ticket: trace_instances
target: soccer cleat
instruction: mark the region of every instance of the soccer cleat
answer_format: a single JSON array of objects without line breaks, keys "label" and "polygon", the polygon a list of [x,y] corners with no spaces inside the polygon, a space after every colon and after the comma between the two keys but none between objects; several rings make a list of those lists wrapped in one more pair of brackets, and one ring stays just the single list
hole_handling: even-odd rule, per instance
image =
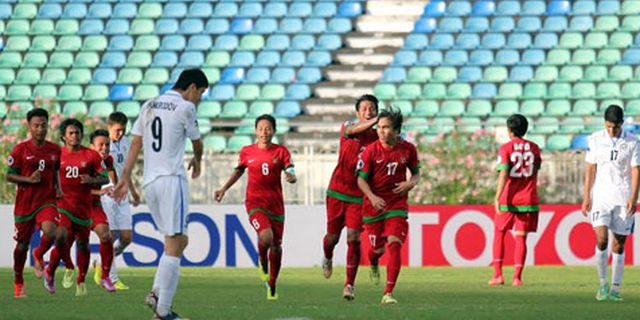
[{"label": "soccer cleat", "polygon": [[171,311],[168,315],[164,316],[160,316],[156,314],[153,319],[154,320],[190,320],[187,318],[182,317],[175,313],[176,312]]},{"label": "soccer cleat", "polygon": [[355,299],[355,289],[352,285],[346,284],[343,290],[343,298],[348,301],[351,301]]},{"label": "soccer cleat", "polygon": [[271,286],[267,285],[266,288],[267,296],[267,300],[270,301],[274,301],[278,300],[278,294],[275,287],[272,288]]},{"label": "soccer cleat", "polygon": [[623,301],[624,299],[621,297],[619,292],[617,291],[613,291],[613,290],[609,292],[608,299],[612,301],[619,302]]},{"label": "soccer cleat", "polygon": [[332,273],[332,259],[323,258],[322,263],[323,274],[326,279],[328,279],[331,277]]},{"label": "soccer cleat", "polygon": [[50,294],[54,294],[56,291],[55,284],[53,276],[52,277],[46,269],[44,272],[43,283],[44,281],[44,287]]},{"label": "soccer cleat", "polygon": [[62,280],[62,284],[63,288],[68,289],[72,287],[75,281],[75,269],[65,269],[65,272]]},{"label": "soccer cleat", "polygon": [[269,275],[267,271],[266,272],[261,262],[259,260],[258,265],[258,270],[261,281],[266,283],[267,282],[269,281]]},{"label": "soccer cleat", "polygon": [[609,288],[608,284],[601,284],[597,291],[596,296],[596,300],[599,301],[604,301],[606,300],[608,296]]},{"label": "soccer cleat", "polygon": [[97,264],[97,260],[94,260],[93,262],[93,266],[94,272],[93,279],[96,285],[101,286],[102,272],[101,266]]},{"label": "soccer cleat", "polygon": [[369,272],[369,276],[374,285],[378,285],[380,282],[380,277],[379,266],[377,265],[371,265],[370,268]]},{"label": "soccer cleat", "polygon": [[26,298],[27,296],[25,292],[24,285],[25,284],[20,284],[14,283],[14,298]]},{"label": "soccer cleat", "polygon": [[130,287],[123,283],[122,280],[118,280],[114,282],[113,283],[114,287],[119,291],[128,290],[130,289]]},{"label": "soccer cleat", "polygon": [[35,254],[35,251],[32,251],[34,264],[33,267],[35,275],[39,279],[43,277],[44,267],[45,266],[44,259],[42,258],[38,259]]},{"label": "soccer cleat", "polygon": [[156,310],[158,301],[158,297],[156,293],[157,292],[151,291],[145,298],[145,303],[155,314]]},{"label": "soccer cleat", "polygon": [[396,304],[399,302],[393,297],[391,293],[388,293],[382,296],[381,304],[387,305]]},{"label": "soccer cleat", "polygon": [[504,280],[503,276],[497,276],[499,277],[495,277],[488,281],[488,285],[491,286],[503,285],[504,284]]},{"label": "soccer cleat", "polygon": [[111,293],[116,291],[116,289],[112,282],[111,281],[109,277],[102,279],[100,282],[100,286],[106,290],[106,291]]},{"label": "soccer cleat", "polygon": [[522,280],[517,278],[514,278],[512,284],[513,287],[518,287],[523,285]]},{"label": "soccer cleat", "polygon": [[86,296],[87,294],[87,288],[85,283],[83,282],[81,283],[77,283],[76,286],[76,291],[75,296],[77,297]]}]

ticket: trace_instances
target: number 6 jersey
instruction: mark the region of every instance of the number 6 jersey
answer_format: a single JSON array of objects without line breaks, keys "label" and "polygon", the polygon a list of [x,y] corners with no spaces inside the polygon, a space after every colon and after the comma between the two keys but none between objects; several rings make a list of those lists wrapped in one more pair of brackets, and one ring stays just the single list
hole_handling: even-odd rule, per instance
[{"label": "number 6 jersey", "polygon": [[498,158],[497,171],[506,170],[508,174],[505,186],[499,200],[500,210],[511,212],[535,212],[539,211],[539,200],[537,190],[537,176],[542,161],[540,151],[538,145],[530,141],[520,138],[515,138],[501,146]]}]

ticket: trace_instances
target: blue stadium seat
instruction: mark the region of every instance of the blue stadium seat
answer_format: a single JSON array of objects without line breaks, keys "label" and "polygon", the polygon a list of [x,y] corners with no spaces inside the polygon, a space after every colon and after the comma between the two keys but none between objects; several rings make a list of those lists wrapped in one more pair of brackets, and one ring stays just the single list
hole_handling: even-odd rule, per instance
[{"label": "blue stadium seat", "polygon": [[315,39],[312,35],[306,34],[298,34],[300,35],[296,35],[292,38],[291,45],[291,49],[296,50],[302,50],[304,50],[302,51],[314,49],[313,48],[315,44]]},{"label": "blue stadium seat", "polygon": [[131,51],[134,45],[134,41],[132,37],[128,35],[117,35],[119,36],[114,36],[110,39],[108,47],[107,47],[109,51]]},{"label": "blue stadium seat", "polygon": [[186,49],[189,50],[208,51],[213,45],[211,37],[207,35],[195,35],[191,37],[190,36]]},{"label": "blue stadium seat", "polygon": [[279,33],[293,34],[301,32],[303,27],[302,20],[298,18],[285,18],[281,20],[278,30]]},{"label": "blue stadium seat", "polygon": [[278,25],[276,20],[272,18],[259,18],[254,24],[253,32],[259,34],[270,34],[275,33],[278,28]]},{"label": "blue stadium seat", "polygon": [[279,18],[285,16],[287,12],[287,7],[285,3],[279,2],[268,2],[265,6],[263,11],[263,15],[266,17]]},{"label": "blue stadium seat", "polygon": [[495,14],[499,16],[514,16],[519,15],[519,14],[521,10],[520,3],[517,1],[508,1],[504,0],[506,1],[499,1],[497,5],[496,12]]},{"label": "blue stadium seat", "polygon": [[[399,50],[395,55],[392,65],[399,66],[410,66],[416,63],[417,59],[417,55],[415,51],[411,50]],[[439,51],[435,51],[433,52],[437,52]]]},{"label": "blue stadium seat", "polygon": [[126,63],[126,56],[124,52],[107,52],[102,56],[102,61],[100,65],[102,67],[119,68],[123,67]]},{"label": "blue stadium seat", "polygon": [[233,98],[235,94],[235,90],[233,85],[215,84],[210,90],[211,92],[208,100],[221,101],[225,100],[229,100]]},{"label": "blue stadium seat", "polygon": [[495,12],[495,2],[493,1],[478,1],[474,3],[471,13],[472,16],[490,16],[494,14]]},{"label": "blue stadium seat", "polygon": [[60,4],[56,3],[45,3],[40,6],[40,7],[38,11],[37,18],[40,19],[58,19],[62,14],[62,8]]},{"label": "blue stadium seat", "polygon": [[528,66],[517,66],[512,68],[511,68],[509,76],[509,81],[516,82],[527,82],[534,78],[533,77],[534,73],[532,68]]},{"label": "blue stadium seat", "polygon": [[279,52],[275,51],[263,51],[258,54],[258,55],[256,59],[256,63],[255,66],[268,67],[273,67],[279,64],[280,62],[280,56]]},{"label": "blue stadium seat", "polygon": [[120,85],[114,85],[111,89],[109,93],[109,100],[114,101],[127,101],[133,99],[134,89],[132,85],[126,85],[122,84]]},{"label": "blue stadium seat", "polygon": [[4,3],[0,3],[0,19],[8,19],[11,17],[12,11],[12,7],[10,4]]},{"label": "blue stadium seat", "polygon": [[229,32],[235,34],[246,34],[251,32],[253,27],[253,20],[249,18],[236,18],[231,21],[230,29],[229,27]]},{"label": "blue stadium seat", "polygon": [[246,75],[245,80],[246,83],[254,83],[263,84],[268,82],[270,78],[270,72],[268,68],[254,67],[256,68],[253,68],[249,69]]},{"label": "blue stadium seat", "polygon": [[480,47],[484,49],[499,49],[505,46],[506,45],[506,41],[504,35],[501,33],[488,33],[483,36]]},{"label": "blue stadium seat", "polygon": [[290,41],[288,35],[280,34],[275,34],[268,37],[264,49],[269,50],[286,50],[290,45]]},{"label": "blue stadium seat", "polygon": [[424,17],[433,17],[435,18],[440,17],[444,15],[446,10],[446,3],[443,1],[429,1],[425,7],[423,14]]},{"label": "blue stadium seat", "polygon": [[310,3],[304,2],[292,2],[289,6],[287,16],[292,17],[297,17],[304,18],[309,16],[312,12],[312,7]]},{"label": "blue stadium seat", "polygon": [[474,85],[472,92],[472,99],[493,99],[497,94],[497,89],[494,83],[479,83]]},{"label": "blue stadium seat", "polygon": [[[422,52],[421,52],[418,59],[418,65],[427,66],[435,66],[440,65],[443,61],[443,55],[442,51],[438,50],[426,50]],[[405,65],[405,66],[409,66],[412,64],[407,64],[409,65]]]},{"label": "blue stadium seat", "polygon": [[546,14],[547,16],[551,16],[568,15],[571,11],[571,6],[570,1],[564,0],[555,0],[549,2],[546,9]]},{"label": "blue stadium seat", "polygon": [[110,4],[108,3],[93,3],[89,8],[87,16],[87,18],[104,19],[105,19],[109,18],[112,14],[112,9]]},{"label": "blue stadium seat", "polygon": [[238,14],[238,8],[236,3],[225,2],[221,2],[216,5],[213,15],[219,17],[232,17]]},{"label": "blue stadium seat", "polygon": [[180,26],[179,33],[184,34],[199,34],[203,32],[204,30],[204,25],[201,19],[184,19],[180,24]]},{"label": "blue stadium seat", "polygon": [[132,3],[121,2],[117,2],[114,7],[113,10],[112,17],[117,18],[130,19],[136,16],[137,12],[137,8],[136,4]]},{"label": "blue stadium seat", "polygon": [[307,83],[311,84],[319,82],[322,78],[322,73],[320,69],[315,67],[304,67],[299,70],[296,78],[298,83]]},{"label": "blue stadium seat", "polygon": [[61,18],[68,19],[84,19],[88,14],[87,6],[85,4],[81,3],[70,3],[66,4],[62,13]]},{"label": "blue stadium seat", "polygon": [[252,65],[255,61],[255,56],[253,52],[247,51],[237,51],[232,55],[229,66],[246,67],[251,67]]},{"label": "blue stadium seat", "polygon": [[404,45],[403,48],[406,49],[417,50],[421,50],[427,47],[429,42],[427,36],[423,34],[412,33],[414,34],[409,34],[405,39]]},{"label": "blue stadium seat", "polygon": [[214,49],[219,50],[224,50],[229,51],[234,50],[238,47],[239,43],[239,40],[237,36],[233,35],[222,35],[218,37],[217,37],[215,41]]},{"label": "blue stadium seat", "polygon": [[621,62],[622,64],[639,65],[640,65],[640,49],[634,49],[636,48],[632,49],[629,49],[624,52]]},{"label": "blue stadium seat", "polygon": [[311,90],[308,85],[304,84],[294,84],[289,86],[286,90],[285,99],[292,100],[304,100],[310,97],[311,95]]},{"label": "blue stadium seat", "polygon": [[459,68],[457,80],[461,82],[470,83],[477,82],[481,80],[482,78],[482,69],[478,67],[464,67],[460,69]]},{"label": "blue stadium seat", "polygon": [[280,118],[293,118],[301,114],[302,112],[299,101],[286,101],[286,100],[278,103],[275,109],[274,116]]},{"label": "blue stadium seat", "polygon": [[111,19],[107,21],[104,32],[105,34],[110,35],[126,34],[129,30],[130,28],[129,21],[125,19]]},{"label": "blue stadium seat", "polygon": [[205,32],[209,34],[222,34],[228,31],[229,29],[229,23],[227,19],[217,18],[213,18],[208,20],[205,26]]},{"label": "blue stadium seat", "polygon": [[446,33],[441,33],[434,35],[431,39],[430,48],[433,49],[448,49],[452,47],[454,43],[454,39],[452,34]]},{"label": "blue stadium seat", "polygon": [[205,57],[202,51],[186,51],[182,53],[179,61],[178,66],[184,68],[194,68],[199,67],[205,63]]},{"label": "blue stadium seat", "polygon": [[518,64],[520,60],[519,55],[517,50],[498,50],[495,56],[495,64],[499,65],[510,66]]},{"label": "blue stadium seat", "polygon": [[91,84],[105,84],[109,85],[115,83],[115,82],[117,78],[117,73],[115,69],[111,68],[97,68],[93,73],[91,80]]},{"label": "blue stadium seat", "polygon": [[519,19],[516,27],[515,30],[521,32],[536,32],[541,28],[542,24],[539,17],[531,16],[533,17],[522,17]]},{"label": "blue stadium seat", "polygon": [[464,28],[464,32],[473,33],[481,33],[486,32],[489,28],[489,21],[487,18],[483,17],[471,17],[466,20],[466,22]]},{"label": "blue stadium seat", "polygon": [[352,27],[351,20],[346,18],[333,18],[328,22],[327,31],[327,32],[334,33],[344,33],[348,32],[352,30]]},{"label": "blue stadium seat", "polygon": [[561,32],[565,31],[568,27],[567,18],[564,16],[553,16],[546,18],[544,22],[542,31],[547,32]]},{"label": "blue stadium seat", "polygon": [[231,67],[224,69],[222,73],[220,78],[219,83],[224,84],[238,84],[242,83],[245,79],[245,69],[243,68]]},{"label": "blue stadium seat", "polygon": [[471,65],[481,66],[485,66],[493,63],[493,53],[489,50],[476,50],[472,52],[470,56],[469,63]]},{"label": "blue stadium seat", "polygon": [[155,53],[151,66],[154,67],[158,67],[171,68],[175,66],[177,64],[178,60],[177,54],[175,52],[167,51],[159,51]]},{"label": "blue stadium seat", "polygon": [[535,38],[534,41],[533,47],[535,48],[544,49],[550,49],[556,46],[558,42],[558,38],[556,34],[554,33],[538,33]]},{"label": "blue stadium seat", "polygon": [[524,16],[529,15],[541,15],[545,12],[546,8],[545,2],[542,0],[528,0],[523,2],[522,10],[520,14]]},{"label": "blue stadium seat", "polygon": [[168,18],[170,19],[158,19],[155,25],[155,32],[160,35],[164,35],[166,34],[168,35],[177,33],[179,29],[179,24],[177,20],[172,18]]},{"label": "blue stadium seat", "polygon": [[162,16],[164,18],[182,18],[186,17],[188,9],[187,6],[188,5],[184,2],[167,2],[164,6],[164,8]]},{"label": "blue stadium seat", "polygon": [[535,49],[528,49],[523,52],[521,59],[521,64],[526,65],[532,65],[536,66],[542,64],[545,60],[545,53],[543,50]]},{"label": "blue stadium seat", "polygon": [[571,20],[569,26],[569,31],[584,32],[586,32],[592,29],[594,24],[593,18],[590,16],[584,15],[586,16],[574,16]]},{"label": "blue stadium seat", "polygon": [[259,17],[262,13],[263,8],[261,3],[245,2],[240,6],[238,16],[243,17],[247,17],[254,18]]},{"label": "blue stadium seat", "polygon": [[362,14],[363,10],[363,5],[361,2],[351,1],[346,1],[342,3],[341,3],[339,7],[338,6],[337,16],[340,17],[344,17],[351,18],[356,17]]},{"label": "blue stadium seat", "polygon": [[454,45],[455,50],[456,49],[467,49],[465,50],[475,49],[479,46],[480,42],[479,36],[477,34],[471,33],[463,33],[459,35],[458,36]]},{"label": "blue stadium seat", "polygon": [[286,51],[282,56],[281,66],[299,67],[305,64],[306,59],[305,54],[304,52],[300,51]]},{"label": "blue stadium seat", "polygon": [[86,19],[84,20],[83,20],[80,26],[78,33],[81,35],[98,35],[103,33],[104,29],[104,25],[102,21],[97,19]]},{"label": "blue stadium seat", "polygon": [[388,67],[384,72],[382,77],[380,81],[383,82],[388,82],[393,83],[400,82],[404,82],[406,78],[406,71],[404,67]]},{"label": "blue stadium seat", "polygon": [[317,17],[321,17],[325,18],[333,16],[337,13],[337,8],[335,3],[327,2],[316,2],[313,9],[312,16]]},{"label": "blue stadium seat", "polygon": [[321,18],[308,18],[310,19],[306,19],[303,25],[303,28],[302,32],[305,33],[319,34],[325,32],[327,25],[325,19]]},{"label": "blue stadium seat", "polygon": [[323,34],[318,38],[316,46],[318,49],[329,50],[336,50],[341,47],[342,47],[342,40],[340,36],[339,35],[329,34]]},{"label": "blue stadium seat", "polygon": [[437,24],[436,19],[432,18],[421,18],[416,21],[416,22],[414,26],[414,32],[419,33],[431,33],[435,31],[437,27]]},{"label": "blue stadium seat", "polygon": [[460,32],[463,28],[463,23],[461,18],[455,17],[443,17],[438,24],[437,29],[438,32],[451,33],[455,33]]},{"label": "blue stadium seat", "polygon": [[579,0],[574,2],[571,14],[574,15],[594,15],[596,12],[596,2],[593,0]]},{"label": "blue stadium seat", "polygon": [[597,11],[597,15],[601,16],[602,15],[614,15],[618,13],[620,9],[620,5],[619,1],[601,0],[603,1],[598,1]]},{"label": "blue stadium seat", "polygon": [[[208,2],[192,2],[188,9],[187,16],[193,18],[207,18],[211,16],[212,16],[213,12],[212,4]],[[228,15],[224,15],[225,17]]]},{"label": "blue stadium seat", "polygon": [[168,35],[164,37],[163,36],[159,50],[170,51],[183,51],[186,46],[186,40],[184,36],[180,35]]},{"label": "blue stadium seat", "polygon": [[468,60],[468,56],[467,51],[463,50],[449,50],[445,55],[444,64],[447,65],[457,66],[461,66],[466,64]]},{"label": "blue stadium seat", "polygon": [[507,48],[512,49],[525,49],[531,46],[532,41],[529,33],[513,33],[511,34],[510,34],[507,40]]},{"label": "blue stadium seat", "polygon": [[571,149],[578,150],[587,150],[588,148],[588,135],[576,135],[573,139],[571,145]]},{"label": "blue stadium seat", "polygon": [[454,1],[449,3],[446,9],[446,11],[447,15],[452,16],[466,16],[470,14],[471,12],[471,5],[469,2],[465,1]]},{"label": "blue stadium seat", "polygon": [[313,51],[308,54],[306,64],[308,66],[320,67],[324,67],[328,65],[332,62],[331,54],[327,51]]},{"label": "blue stadium seat", "polygon": [[270,83],[290,83],[294,82],[295,76],[295,71],[293,68],[289,67],[279,67],[272,70],[271,74],[271,78]]},{"label": "blue stadium seat", "polygon": [[[170,83],[175,83],[179,77],[183,70],[184,69],[179,68],[175,68],[171,73],[171,74],[168,81]],[[162,90],[161,88],[161,94],[163,91]]]},{"label": "blue stadium seat", "polygon": [[515,24],[513,19],[510,17],[498,17],[493,19],[490,25],[490,31],[493,32],[501,32],[506,33],[510,32],[515,28]]}]

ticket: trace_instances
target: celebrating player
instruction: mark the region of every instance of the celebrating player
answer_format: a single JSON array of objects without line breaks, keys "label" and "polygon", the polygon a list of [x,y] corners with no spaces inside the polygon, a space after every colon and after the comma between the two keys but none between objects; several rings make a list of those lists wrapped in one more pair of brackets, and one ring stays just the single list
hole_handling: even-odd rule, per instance
[{"label": "celebrating player", "polygon": [[141,109],[139,117],[134,124],[132,131],[133,136],[129,152],[126,158],[123,173],[114,189],[114,199],[121,202],[128,194],[132,170],[140,151],[144,148],[144,188],[148,205],[155,224],[160,232],[165,236],[164,252],[160,259],[152,289],[145,301],[154,312],[156,319],[181,319],[171,308],[178,283],[180,272],[180,259],[188,243],[186,223],[187,219],[189,196],[187,178],[183,163],[186,138],[190,139],[193,145],[194,156],[189,163],[189,169],[193,169],[191,176],[195,180],[200,174],[203,149],[196,116],[196,107],[199,103],[202,95],[210,84],[201,69],[189,69],[182,72],[173,88],[162,95],[145,103]]},{"label": "celebrating player", "polygon": [[267,285],[267,300],[277,300],[276,283],[281,264],[282,254],[282,249],[281,245],[284,227],[284,207],[281,182],[281,172],[284,171],[285,179],[289,184],[297,181],[289,152],[285,147],[271,142],[276,130],[276,121],[272,116],[264,114],[255,120],[255,127],[257,139],[257,143],[241,148],[238,165],[225,185],[214,193],[215,200],[220,202],[229,188],[234,185],[248,168],[248,184],[245,203],[250,222],[258,234],[259,264],[258,268],[262,279]]},{"label": "celebrating player", "polygon": [[495,227],[493,246],[493,259],[494,273],[493,278],[487,283],[492,286],[505,284],[502,269],[504,253],[504,239],[507,231],[515,227],[515,242],[514,259],[515,271],[512,286],[522,286],[522,276],[526,255],[526,239],[528,232],[536,232],[538,223],[539,201],[537,191],[537,176],[541,163],[540,149],[536,144],[523,138],[527,131],[528,121],[523,115],[515,114],[507,118],[507,125],[510,141],[500,147],[497,168],[499,174],[495,199],[494,203],[495,211],[494,221]]},{"label": "celebrating player", "polygon": [[38,278],[42,277],[44,265],[43,256],[56,239],[57,217],[56,199],[62,196],[58,171],[60,164],[60,155],[61,151],[59,146],[46,140],[48,128],[48,112],[40,108],[36,108],[29,111],[26,117],[31,138],[15,146],[7,160],[8,166],[7,181],[17,184],[17,192],[14,213],[16,246],[13,253],[14,263],[14,297],[19,298],[26,297],[24,286],[23,271],[28,253],[31,238],[36,227],[42,230],[40,246],[33,251],[35,273]]},{"label": "celebrating player", "polygon": [[[605,129],[591,134],[588,139],[588,148],[586,156],[587,167],[585,172],[584,195],[582,206],[582,213],[590,218],[596,236],[597,244],[595,249],[596,263],[600,284],[596,294],[596,301],[603,301],[608,298],[613,301],[621,301],[620,292],[622,281],[625,255],[624,247],[627,236],[633,231],[639,184],[640,168],[640,150],[639,142],[636,136],[623,130],[623,109],[617,105],[610,105],[605,111],[604,117],[605,123]],[[612,275],[610,292],[608,282],[608,238],[609,230],[613,232],[612,259]]]},{"label": "celebrating player", "polygon": [[[111,281],[117,290],[128,290],[129,288],[120,278],[117,272],[115,258],[122,253],[131,242],[132,236],[132,217],[129,198],[125,197],[122,202],[117,202],[109,194],[102,194],[101,199],[102,207],[107,215],[113,238],[116,239],[113,245],[115,252],[109,275]],[[125,136],[128,119],[124,113],[117,111],[110,114],[107,119],[107,126],[110,142],[110,148],[109,153],[114,160],[114,166],[116,173],[116,177],[122,177],[125,160],[129,149],[129,141]],[[133,182],[129,180],[128,184],[134,207],[140,204],[140,197],[134,186]],[[98,267],[94,262],[94,281],[99,281],[103,278],[102,273],[103,268]],[[113,185],[117,183],[117,178],[112,180]]]},{"label": "celebrating player", "polygon": [[108,183],[107,172],[102,166],[102,159],[98,153],[81,145],[84,129],[82,123],[75,119],[66,119],[60,125],[60,135],[65,145],[62,149],[60,173],[62,190],[65,196],[57,201],[60,221],[59,225],[66,240],[61,247],[59,241],[51,252],[50,263],[45,272],[44,283],[46,289],[51,293],[55,293],[54,276],[61,258],[67,260],[72,242],[76,240],[78,273],[76,283],[76,296],[83,296],[87,294],[85,279],[89,264],[90,255],[89,244],[90,227],[92,226],[91,211],[91,189],[93,185],[100,185]]},{"label": "celebrating player", "polygon": [[[408,192],[417,185],[419,178],[419,163],[415,146],[401,139],[400,135],[403,118],[399,111],[391,110],[384,110],[378,115],[377,130],[380,139],[366,147],[358,164],[357,177],[358,186],[365,196],[362,211],[365,228],[368,232],[371,245],[369,256],[371,266],[377,270],[379,259],[385,251],[385,243],[389,254],[387,268],[387,281],[381,304],[396,304],[397,301],[392,294],[398,278],[401,266],[401,247],[408,231]],[[411,172],[411,177],[407,181],[407,171]]]},{"label": "celebrating player", "polygon": [[357,178],[354,174],[358,160],[365,147],[378,139],[376,131],[371,128],[377,123],[378,99],[372,95],[363,95],[357,101],[355,106],[358,123],[352,123],[348,121],[343,123],[340,133],[340,145],[338,163],[333,173],[327,192],[326,202],[327,214],[327,233],[323,240],[324,257],[322,265],[324,278],[330,278],[332,274],[332,265],[333,251],[339,240],[342,229],[347,226],[347,255],[346,280],[343,291],[343,297],[348,300],[354,300],[354,284],[360,260],[360,233],[362,229],[362,218],[361,214],[362,194],[357,185]]}]

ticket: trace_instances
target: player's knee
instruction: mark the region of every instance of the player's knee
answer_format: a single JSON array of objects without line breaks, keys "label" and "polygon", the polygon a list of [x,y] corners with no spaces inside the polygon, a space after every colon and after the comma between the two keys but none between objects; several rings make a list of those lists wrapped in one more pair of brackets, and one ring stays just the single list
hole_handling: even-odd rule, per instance
[{"label": "player's knee", "polygon": [[76,242],[77,250],[82,251],[89,251],[89,246],[88,242],[80,241],[78,241]]},{"label": "player's knee", "polygon": [[328,235],[327,233],[327,238],[329,243],[335,245],[339,240],[340,234],[329,233]]},{"label": "player's knee", "polygon": [[607,249],[608,244],[605,238],[604,240],[601,239],[597,239],[597,243],[596,245],[600,251],[603,251]]},{"label": "player's knee", "polygon": [[22,252],[28,251],[30,243],[28,242],[18,242],[16,245],[16,249],[17,249]]},{"label": "player's knee", "polygon": [[360,240],[360,235],[358,231],[357,230],[349,229],[348,228],[347,237],[347,241],[350,242],[356,242]]},{"label": "player's knee", "polygon": [[43,237],[47,238],[48,239],[55,239],[57,234],[56,229],[51,229],[47,230],[43,230]]}]

